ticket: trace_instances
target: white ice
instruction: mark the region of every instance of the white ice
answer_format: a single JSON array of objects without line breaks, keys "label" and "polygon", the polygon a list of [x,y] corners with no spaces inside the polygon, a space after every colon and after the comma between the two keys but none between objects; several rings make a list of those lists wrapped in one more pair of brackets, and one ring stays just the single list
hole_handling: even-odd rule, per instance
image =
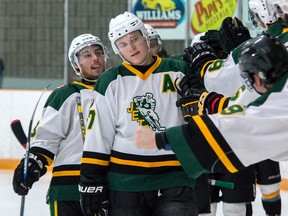
[{"label": "white ice", "polygon": [[[46,194],[51,176],[51,173],[46,173],[39,181],[33,185],[33,187],[25,199],[25,205],[24,216],[49,216],[49,210],[48,206],[45,201]],[[15,216],[20,215],[21,196],[16,195],[13,190],[12,185],[12,180],[13,172],[11,171],[0,170],[0,215],[7,216]],[[253,215],[257,216],[261,216],[265,215],[264,211],[261,204],[260,192],[257,188],[257,196],[255,201],[253,204]],[[282,216],[288,216],[288,192],[283,191],[281,192],[282,200]],[[221,212],[221,204],[218,209],[217,216],[224,216]]]}]

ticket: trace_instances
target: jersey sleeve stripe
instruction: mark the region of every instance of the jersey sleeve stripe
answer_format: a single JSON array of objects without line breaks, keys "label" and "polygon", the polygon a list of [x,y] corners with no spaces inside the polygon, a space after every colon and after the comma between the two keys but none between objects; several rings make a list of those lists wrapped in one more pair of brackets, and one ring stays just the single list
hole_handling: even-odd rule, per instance
[{"label": "jersey sleeve stripe", "polygon": [[233,173],[238,171],[237,169],[232,163],[223,151],[221,147],[217,141],[215,139],[204,122],[203,121],[200,116],[194,116],[193,118],[195,122],[201,131],[203,135],[207,141],[210,146],[227,169],[229,172]]}]

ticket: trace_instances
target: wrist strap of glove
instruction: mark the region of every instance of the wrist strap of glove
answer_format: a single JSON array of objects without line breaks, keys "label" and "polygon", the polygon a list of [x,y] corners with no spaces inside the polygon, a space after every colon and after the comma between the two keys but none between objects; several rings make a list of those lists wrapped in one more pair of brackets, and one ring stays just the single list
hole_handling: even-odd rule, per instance
[{"label": "wrist strap of glove", "polygon": [[171,150],[171,146],[168,142],[168,140],[165,132],[159,132],[161,133],[156,133],[155,135],[156,145],[158,149]]},{"label": "wrist strap of glove", "polygon": [[[46,165],[47,165],[47,161],[43,155],[42,157],[42,155],[31,152],[29,152],[29,162],[27,163],[34,163],[38,165],[38,169],[40,173],[40,177],[44,175],[45,174],[47,170]],[[25,156],[25,154],[23,157],[24,160]],[[29,166],[30,168],[30,165]],[[34,168],[35,170],[35,167]]]},{"label": "wrist strap of glove", "polygon": [[212,114],[220,112],[227,107],[230,99],[230,97],[225,97],[221,94],[217,94],[216,92],[203,92],[199,99],[198,107],[199,109],[199,113],[200,115],[207,114]]}]

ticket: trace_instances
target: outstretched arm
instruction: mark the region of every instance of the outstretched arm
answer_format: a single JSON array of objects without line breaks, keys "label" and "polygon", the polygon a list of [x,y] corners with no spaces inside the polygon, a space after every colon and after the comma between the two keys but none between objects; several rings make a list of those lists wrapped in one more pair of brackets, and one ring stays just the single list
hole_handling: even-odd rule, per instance
[{"label": "outstretched arm", "polygon": [[144,126],[140,126],[136,131],[135,136],[136,143],[138,148],[147,149],[157,149],[156,141],[155,137],[155,133],[149,128]]}]

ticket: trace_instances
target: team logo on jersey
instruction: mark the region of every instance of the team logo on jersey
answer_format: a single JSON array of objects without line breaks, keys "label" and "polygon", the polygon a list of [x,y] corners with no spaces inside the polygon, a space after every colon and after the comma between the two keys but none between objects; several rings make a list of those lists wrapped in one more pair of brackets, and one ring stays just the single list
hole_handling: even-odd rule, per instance
[{"label": "team logo on jersey", "polygon": [[133,97],[133,102],[130,103],[130,107],[126,109],[129,114],[130,112],[133,121],[136,121],[142,126],[149,125],[153,131],[163,131],[167,128],[162,126],[161,126],[159,117],[157,113],[155,111],[156,105],[156,101],[152,93],[148,92],[144,95],[138,96]]}]

